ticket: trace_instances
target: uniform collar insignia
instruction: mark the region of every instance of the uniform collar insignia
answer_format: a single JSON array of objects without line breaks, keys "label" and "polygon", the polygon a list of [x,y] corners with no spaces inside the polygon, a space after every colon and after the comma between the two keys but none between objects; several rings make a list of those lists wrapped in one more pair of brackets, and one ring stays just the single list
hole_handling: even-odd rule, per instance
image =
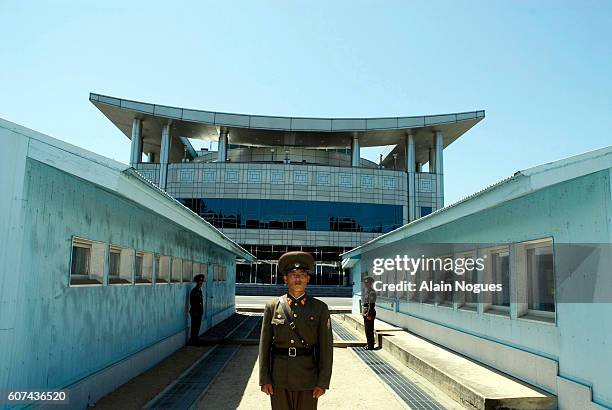
[{"label": "uniform collar insignia", "polygon": [[304,306],[305,303],[307,299],[306,294],[304,294],[298,298],[294,298],[293,296],[288,293],[287,294],[287,301],[290,306],[292,306],[293,303],[298,303],[303,306]]}]

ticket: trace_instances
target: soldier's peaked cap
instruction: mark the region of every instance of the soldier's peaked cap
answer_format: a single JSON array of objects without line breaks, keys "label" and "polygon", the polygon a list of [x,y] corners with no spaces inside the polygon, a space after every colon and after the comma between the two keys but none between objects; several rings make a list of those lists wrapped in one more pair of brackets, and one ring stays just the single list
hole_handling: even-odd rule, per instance
[{"label": "soldier's peaked cap", "polygon": [[374,282],[374,278],[370,276],[368,276],[363,279],[364,284],[365,283],[372,283]]},{"label": "soldier's peaked cap", "polygon": [[205,277],[203,276],[205,275],[199,274],[197,275],[193,278],[194,282],[203,281],[204,281]]},{"label": "soldier's peaked cap", "polygon": [[284,254],[279,258],[278,263],[278,269],[284,276],[290,271],[294,269],[301,268],[309,272],[309,273],[313,271],[315,263],[314,259],[310,253],[299,251],[292,251]]}]

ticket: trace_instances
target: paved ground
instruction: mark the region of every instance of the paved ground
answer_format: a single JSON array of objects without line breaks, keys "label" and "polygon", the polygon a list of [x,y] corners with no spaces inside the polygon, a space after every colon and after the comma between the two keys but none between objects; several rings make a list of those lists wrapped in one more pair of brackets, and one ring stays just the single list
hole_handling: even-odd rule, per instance
[{"label": "paved ground", "polygon": [[[378,409],[393,410],[406,408],[385,387],[349,349],[338,348],[334,350],[334,365],[330,389],[326,394],[319,399],[319,409]],[[243,346],[233,359],[217,377],[197,407],[201,409],[209,409],[228,410],[232,409],[255,410],[270,410],[270,398],[260,391],[258,383],[258,369],[257,346]]]},{"label": "paved ground", "polygon": [[[240,296],[236,295],[236,306],[239,307],[242,305],[255,305],[259,304],[263,305],[267,302],[274,298],[274,296]],[[316,297],[321,300],[331,307],[352,307],[352,299],[348,297],[345,298],[341,297]]]},{"label": "paved ground", "polygon": [[[319,400],[319,409],[413,409],[424,410],[441,409],[456,409],[461,407],[439,390],[384,351],[369,352],[368,366],[364,362],[363,351],[340,347],[334,349],[334,363],[330,390]],[[196,389],[191,392],[194,401],[204,390],[204,394],[195,407],[202,409],[270,409],[269,397],[261,392],[258,383],[258,349],[256,345],[230,345],[224,344],[225,348],[235,346],[238,350],[207,387],[203,385],[201,390]],[[183,347],[158,365],[133,379],[96,403],[95,407],[106,409],[140,409],[169,385],[178,379],[188,390],[195,385],[192,374],[178,377],[207,351],[216,352],[208,347]],[[238,325],[237,332],[250,331],[253,325],[253,315],[238,313],[206,332],[202,340],[212,341],[224,337]],[[402,401],[398,396],[398,383],[397,374],[388,380],[390,367],[394,367],[421,390],[437,401],[437,408],[418,400]],[[363,336],[353,328],[344,326],[335,314],[334,327],[337,335],[343,334],[342,339],[357,339]],[[204,365],[203,369],[215,365],[215,359],[210,355],[196,367]],[[247,338],[257,340],[259,336],[259,327],[258,322]]]},{"label": "paved ground", "polygon": [[208,350],[210,346],[197,347],[185,346],[164,360],[159,364],[127,382],[116,390],[98,401],[95,405],[95,409],[106,409],[110,410],[121,409],[140,409],[151,400],[168,385],[173,382],[188,368]]}]

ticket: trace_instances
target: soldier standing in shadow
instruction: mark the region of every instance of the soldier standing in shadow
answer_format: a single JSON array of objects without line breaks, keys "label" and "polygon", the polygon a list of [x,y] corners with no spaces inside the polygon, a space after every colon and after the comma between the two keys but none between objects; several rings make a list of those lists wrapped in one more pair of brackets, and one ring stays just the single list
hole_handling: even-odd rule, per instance
[{"label": "soldier standing in shadow", "polygon": [[363,279],[364,289],[362,296],[363,308],[362,313],[364,320],[364,325],[367,342],[367,350],[374,350],[374,322],[376,315],[375,307],[376,297],[376,292],[373,288],[374,279],[369,276]]},{"label": "soldier standing in shadow", "polygon": [[189,311],[191,319],[191,332],[190,339],[188,344],[194,346],[200,346],[199,335],[203,313],[203,297],[202,288],[204,281],[204,275],[200,274],[194,277],[194,282],[196,282],[196,286],[190,291],[190,309]]}]

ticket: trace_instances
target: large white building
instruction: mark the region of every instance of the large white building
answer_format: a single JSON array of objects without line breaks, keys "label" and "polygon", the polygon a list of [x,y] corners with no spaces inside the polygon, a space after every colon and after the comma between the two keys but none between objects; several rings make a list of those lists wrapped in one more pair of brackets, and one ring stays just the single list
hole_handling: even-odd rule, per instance
[{"label": "large white building", "polygon": [[[276,273],[276,260],[284,251],[300,249],[311,252],[317,261],[316,284],[342,284],[348,282],[338,265],[339,254],[444,206],[444,181],[443,150],[485,117],[484,111],[428,116],[377,118],[306,118],[232,114],[173,107],[92,94],[89,100],[132,141],[131,163],[141,174],[195,211],[258,258],[257,264],[238,264],[237,282],[276,283],[283,281]],[[376,163],[360,158],[360,147],[395,146],[384,159]],[[218,142],[218,152],[195,151],[188,139],[197,139]],[[428,162],[429,171],[421,172]]]}]

